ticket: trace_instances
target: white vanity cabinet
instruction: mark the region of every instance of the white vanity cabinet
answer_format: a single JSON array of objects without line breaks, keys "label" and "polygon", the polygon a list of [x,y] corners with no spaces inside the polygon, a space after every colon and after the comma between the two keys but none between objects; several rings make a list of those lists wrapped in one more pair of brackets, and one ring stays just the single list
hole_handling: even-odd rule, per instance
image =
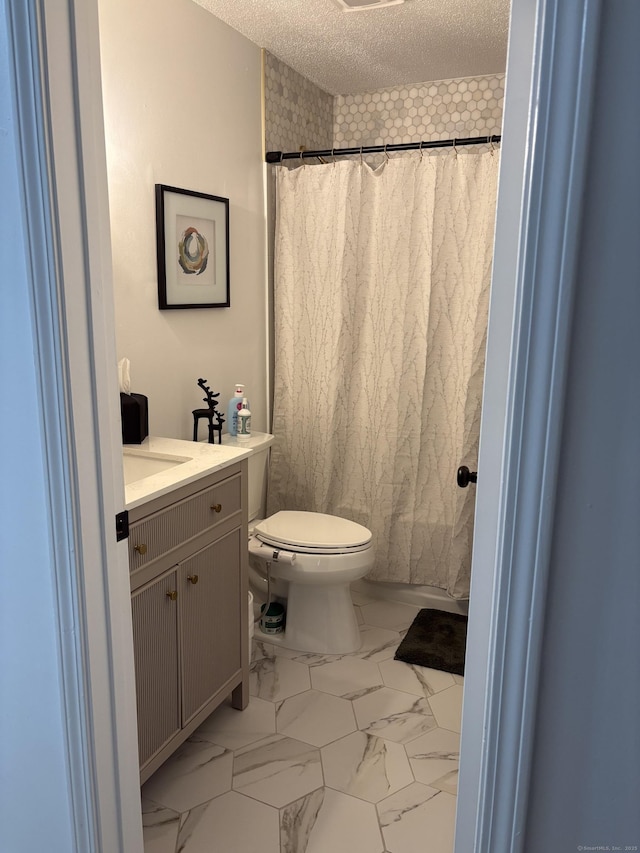
[{"label": "white vanity cabinet", "polygon": [[141,782],[145,781],[230,693],[234,707],[241,709],[248,704],[247,512],[245,459],[129,511],[129,547]]}]

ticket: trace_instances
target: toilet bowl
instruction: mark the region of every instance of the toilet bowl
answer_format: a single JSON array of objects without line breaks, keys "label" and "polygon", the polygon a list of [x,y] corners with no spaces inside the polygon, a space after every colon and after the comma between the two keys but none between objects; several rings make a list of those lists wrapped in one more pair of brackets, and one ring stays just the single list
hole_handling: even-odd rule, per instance
[{"label": "toilet bowl", "polygon": [[[280,511],[255,525],[249,544],[250,562],[256,561],[263,572],[269,571],[272,579],[287,582],[286,625],[283,634],[261,635],[264,640],[290,649],[321,654],[344,654],[357,651],[362,643],[350,592],[350,583],[363,577],[373,567],[374,555],[371,532],[361,525],[340,517],[320,513],[296,511]],[[256,627],[256,640],[262,633]]]}]

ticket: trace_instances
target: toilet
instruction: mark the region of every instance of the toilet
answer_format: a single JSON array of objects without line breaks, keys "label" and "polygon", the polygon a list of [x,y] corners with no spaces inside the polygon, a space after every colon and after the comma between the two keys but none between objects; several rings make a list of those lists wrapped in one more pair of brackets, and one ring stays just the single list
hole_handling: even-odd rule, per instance
[{"label": "toilet", "polygon": [[249,510],[249,553],[250,575],[259,577],[262,587],[260,592],[265,600],[266,576],[270,572],[272,596],[286,605],[285,631],[279,634],[262,634],[257,624],[254,637],[289,649],[320,654],[345,654],[357,651],[362,643],[350,592],[350,582],[360,579],[371,570],[374,560],[372,534],[366,527],[347,519],[322,513],[298,511],[280,511],[266,519],[260,519],[260,511],[264,506],[269,448],[273,440],[271,435],[254,433],[249,444],[252,453],[248,460]]},{"label": "toilet", "polygon": [[[271,577],[288,582],[286,609],[286,626],[280,644],[287,648],[323,654],[344,654],[357,651],[362,643],[350,592],[351,582],[362,578],[373,566],[373,551],[371,531],[361,525],[340,517],[320,513],[297,511],[281,511],[255,525],[254,532],[249,542],[249,558],[260,562],[266,572],[268,563]],[[263,635],[271,643],[281,635]]]}]

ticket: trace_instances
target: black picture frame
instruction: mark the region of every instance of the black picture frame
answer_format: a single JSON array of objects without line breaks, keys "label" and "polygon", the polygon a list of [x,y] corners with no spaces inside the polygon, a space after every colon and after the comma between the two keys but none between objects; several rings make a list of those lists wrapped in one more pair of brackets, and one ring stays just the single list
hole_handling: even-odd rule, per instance
[{"label": "black picture frame", "polygon": [[195,191],[159,184],[155,184],[158,288],[158,304],[160,310],[199,308],[230,307],[229,243],[229,199]]}]

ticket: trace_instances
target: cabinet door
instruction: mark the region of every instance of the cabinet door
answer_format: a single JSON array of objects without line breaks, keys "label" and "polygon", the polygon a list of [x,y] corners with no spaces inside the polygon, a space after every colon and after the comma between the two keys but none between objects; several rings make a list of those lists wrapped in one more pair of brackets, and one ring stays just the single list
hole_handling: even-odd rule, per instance
[{"label": "cabinet door", "polygon": [[139,749],[139,759],[141,767],[166,743],[181,729],[179,693],[178,658],[178,602],[177,575],[175,569],[148,585],[142,587],[132,595],[132,607]]},{"label": "cabinet door", "polygon": [[241,562],[240,530],[236,529],[202,550],[179,566],[179,588],[181,604],[183,725],[187,723],[228,680],[241,669],[241,603],[240,599],[241,581]]}]

